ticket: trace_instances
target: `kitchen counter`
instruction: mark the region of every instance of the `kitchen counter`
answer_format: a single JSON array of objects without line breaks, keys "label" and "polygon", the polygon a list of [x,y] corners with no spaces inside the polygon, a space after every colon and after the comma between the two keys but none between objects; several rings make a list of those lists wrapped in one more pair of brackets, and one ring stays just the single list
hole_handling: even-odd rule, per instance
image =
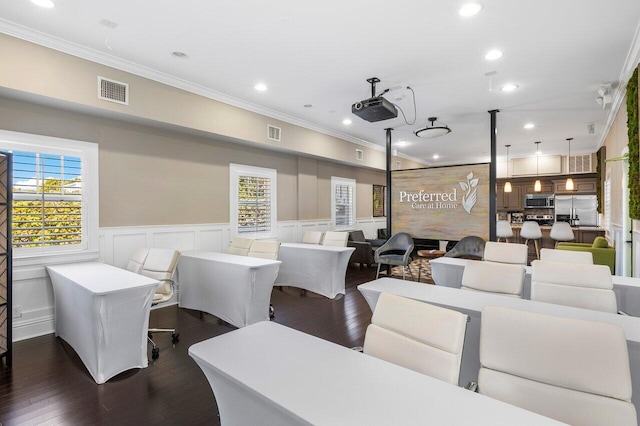
[{"label": "kitchen counter", "polygon": [[[579,226],[577,227],[573,227],[571,228],[575,231],[585,230],[592,231],[600,231],[605,232],[604,228],[595,226]],[[517,229],[515,228],[521,229],[522,225],[522,223],[511,223],[512,230],[513,229]],[[542,229],[547,229],[549,230],[553,227],[550,225],[540,225],[541,230]]]},{"label": "kitchen counter", "polygon": [[[579,227],[572,227],[575,238],[575,242],[582,243],[592,244],[596,237],[605,235],[605,230],[601,227],[581,226]],[[542,232],[542,237],[541,248],[555,248],[555,240],[551,239],[549,234],[552,226],[548,225],[541,225],[540,228]],[[520,237],[520,232],[522,224],[519,223],[511,225],[513,231],[514,237],[510,238],[508,242],[523,243],[526,241]],[[534,245],[530,243],[529,247],[530,255],[535,255]]]}]

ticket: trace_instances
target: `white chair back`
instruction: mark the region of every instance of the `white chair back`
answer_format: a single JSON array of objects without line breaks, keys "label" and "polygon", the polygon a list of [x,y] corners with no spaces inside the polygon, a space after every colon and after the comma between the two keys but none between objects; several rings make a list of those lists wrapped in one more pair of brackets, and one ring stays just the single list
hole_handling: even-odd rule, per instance
[{"label": "white chair back", "polygon": [[525,244],[491,242],[491,241],[485,244],[483,259],[485,261],[511,264],[526,265],[528,260],[528,248]]},{"label": "white chair back", "polygon": [[277,260],[278,258],[279,248],[281,243],[277,241],[264,241],[254,240],[251,245],[249,251],[247,255],[250,257],[265,258],[263,259]]},{"label": "white chair back", "polygon": [[555,222],[552,226],[550,233],[550,238],[557,241],[574,241],[575,237],[572,229],[569,223],[565,222]]},{"label": "white chair back", "polygon": [[139,274],[148,255],[149,249],[143,247],[137,249],[129,261],[126,268],[129,271]]},{"label": "white chair back", "polygon": [[509,222],[504,220],[499,220],[496,224],[496,236],[498,239],[505,239],[513,237],[513,233],[512,228]]},{"label": "white chair back", "polygon": [[349,232],[344,232],[328,231],[324,233],[324,236],[322,241],[322,245],[330,246],[345,247],[347,246]]},{"label": "white chair back", "polygon": [[456,385],[458,382],[467,320],[467,316],[462,313],[390,294],[382,293],[379,298],[370,324],[366,332],[363,352],[367,354]]},{"label": "white chair back", "polygon": [[140,272],[140,274],[157,280],[161,282],[156,291],[156,297],[154,297],[154,302],[163,301],[168,300],[173,294],[173,289],[172,280],[176,269],[179,256],[179,251],[171,249],[151,248]]},{"label": "white chair back", "polygon": [[251,245],[254,239],[238,237],[234,237],[226,251],[226,253],[236,255],[247,256]]},{"label": "white chair back", "polygon": [[520,233],[520,237],[526,239],[531,239],[533,240],[542,238],[542,233],[538,223],[534,221],[525,221],[522,226]]},{"label": "white chair back", "polygon": [[610,268],[605,265],[592,265],[573,263],[552,262],[535,260],[532,264],[531,300],[557,304],[612,313],[617,313],[617,304],[612,282]]},{"label": "white chair back", "polygon": [[302,243],[311,244],[321,244],[323,235],[323,231],[304,231],[304,233],[302,239]]},{"label": "white chair back", "polygon": [[466,265],[463,273],[461,289],[466,290],[494,293],[506,296],[521,298],[523,291],[525,272],[524,266],[480,261],[469,261]]},{"label": "white chair back", "polygon": [[541,251],[540,261],[544,261],[559,262],[572,263],[589,264],[593,264],[593,256],[591,252],[581,252],[577,251],[563,250],[543,248]]},{"label": "white chair back", "polygon": [[636,410],[631,401],[632,387],[626,338],[622,329],[618,326],[604,323],[557,317],[497,307],[484,307],[482,314],[480,341],[480,368],[478,380],[479,393],[571,425],[637,425]]}]

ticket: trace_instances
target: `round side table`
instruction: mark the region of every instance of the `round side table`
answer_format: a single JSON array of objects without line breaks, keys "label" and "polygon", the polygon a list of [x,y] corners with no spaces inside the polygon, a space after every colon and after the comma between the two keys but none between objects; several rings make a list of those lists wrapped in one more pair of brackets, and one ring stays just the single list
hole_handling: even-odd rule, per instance
[{"label": "round side table", "polygon": [[418,257],[420,257],[420,264],[418,278],[418,282],[421,282],[421,274],[423,258],[429,260],[441,257],[445,255],[447,251],[437,250],[418,250],[417,253]]}]

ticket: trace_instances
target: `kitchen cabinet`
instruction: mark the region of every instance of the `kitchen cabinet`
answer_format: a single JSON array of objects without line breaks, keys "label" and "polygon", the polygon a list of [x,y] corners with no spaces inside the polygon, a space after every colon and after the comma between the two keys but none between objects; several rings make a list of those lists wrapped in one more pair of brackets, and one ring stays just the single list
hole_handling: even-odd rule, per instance
[{"label": "kitchen cabinet", "polygon": [[552,194],[554,193],[554,189],[553,185],[551,181],[547,181],[541,180],[541,191],[535,191],[534,186],[535,182],[530,183],[525,185],[525,189],[524,194],[533,194],[537,193],[544,194]]},{"label": "kitchen cabinet", "polygon": [[566,191],[566,179],[558,180],[553,180],[554,190],[554,194],[568,194],[566,195],[575,194],[596,194],[596,178],[578,178],[580,179],[573,178],[575,190],[571,191]]},{"label": "kitchen cabinet", "polygon": [[512,192],[504,192],[504,184],[498,184],[496,193],[497,199],[497,211],[521,211],[523,208],[523,195],[521,191],[521,187],[517,185],[512,184]]}]

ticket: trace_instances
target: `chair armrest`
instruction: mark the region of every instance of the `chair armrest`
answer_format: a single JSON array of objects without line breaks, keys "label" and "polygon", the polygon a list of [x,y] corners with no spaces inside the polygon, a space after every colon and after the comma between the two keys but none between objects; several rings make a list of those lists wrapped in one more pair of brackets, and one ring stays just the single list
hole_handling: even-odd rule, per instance
[{"label": "chair armrest", "polygon": [[367,248],[370,250],[372,249],[371,243],[367,242],[349,241],[348,240],[347,245],[348,247],[352,247],[356,248],[360,247]]}]

